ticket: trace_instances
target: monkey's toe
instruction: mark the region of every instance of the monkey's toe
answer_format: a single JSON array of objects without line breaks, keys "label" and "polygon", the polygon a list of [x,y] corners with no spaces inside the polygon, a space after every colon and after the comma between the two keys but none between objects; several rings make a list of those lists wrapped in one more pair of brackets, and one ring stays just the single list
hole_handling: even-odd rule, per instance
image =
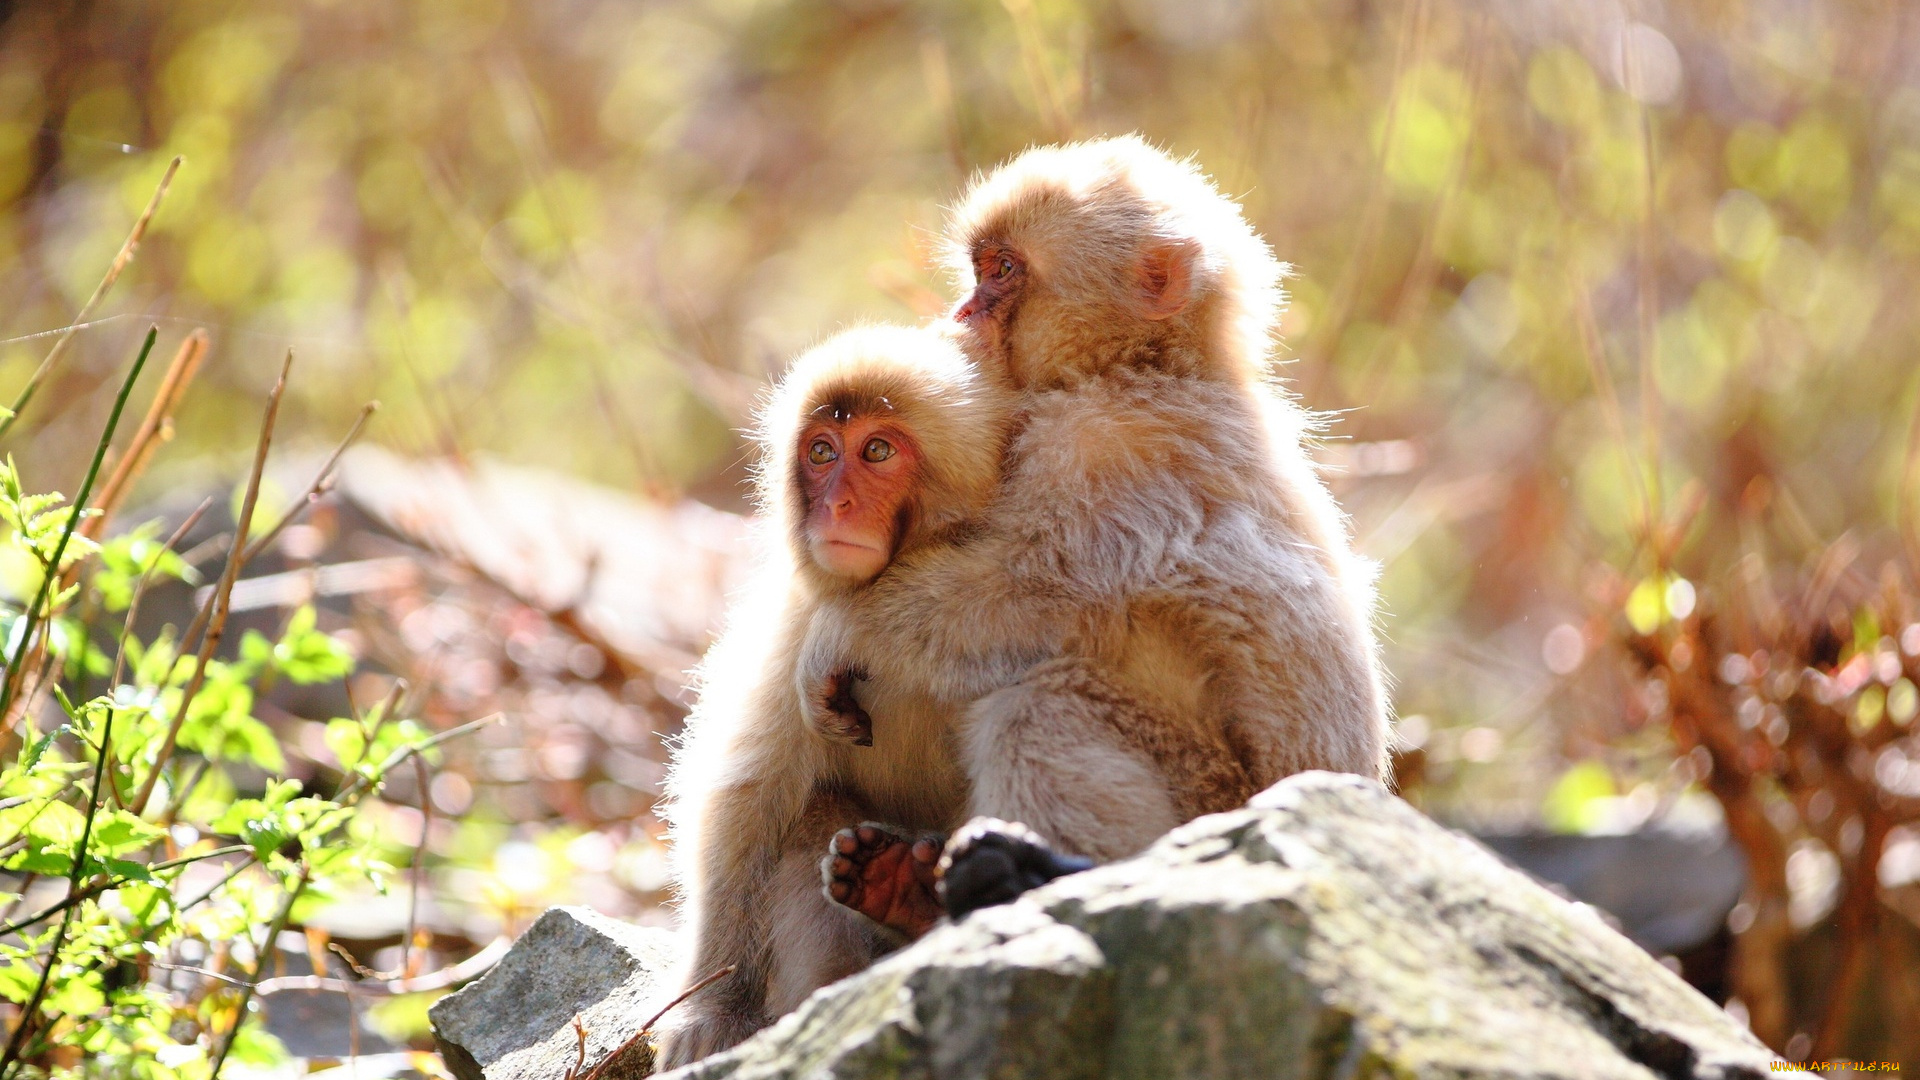
[{"label": "monkey's toe", "polygon": [[1007,903],[1027,891],[1062,876],[1091,868],[1095,864],[1090,859],[1056,852],[1026,826],[990,818],[978,818],[964,826],[949,842],[939,864],[939,890],[947,915],[956,920],[979,908]]},{"label": "monkey's toe", "polygon": [[912,940],[924,934],[944,914],[935,889],[936,862],[941,846],[936,838],[911,839],[882,826],[869,823],[837,832],[821,865],[827,897]]}]

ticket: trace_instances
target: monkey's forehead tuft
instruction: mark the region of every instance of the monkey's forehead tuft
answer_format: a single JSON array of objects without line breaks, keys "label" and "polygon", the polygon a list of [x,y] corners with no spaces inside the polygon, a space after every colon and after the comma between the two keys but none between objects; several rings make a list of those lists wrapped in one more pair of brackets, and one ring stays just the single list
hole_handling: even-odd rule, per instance
[{"label": "monkey's forehead tuft", "polygon": [[810,410],[809,416],[822,417],[843,423],[857,416],[889,414],[897,411],[891,399],[887,394],[858,388],[840,388],[829,392],[827,398]]}]

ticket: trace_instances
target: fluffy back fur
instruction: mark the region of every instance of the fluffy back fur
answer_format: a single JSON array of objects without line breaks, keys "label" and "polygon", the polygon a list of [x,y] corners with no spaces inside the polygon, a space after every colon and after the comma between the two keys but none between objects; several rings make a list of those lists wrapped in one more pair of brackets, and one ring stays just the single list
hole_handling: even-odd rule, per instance
[{"label": "fluffy back fur", "polygon": [[[1028,258],[1029,293],[1014,320],[1007,351],[1012,377],[1026,385],[1064,385],[1091,373],[1089,363],[1195,364],[1192,374],[1251,381],[1266,375],[1274,321],[1285,298],[1279,285],[1287,270],[1246,220],[1238,204],[1222,194],[1191,161],[1176,160],[1134,135],[1031,149],[973,183],[949,222],[947,259],[958,280],[970,288],[974,273],[970,254],[981,244],[1000,243],[1021,251]],[[1184,310],[1165,320],[1143,320],[1124,300],[1138,291],[1142,260],[1154,251],[1185,262],[1188,275]]]}]

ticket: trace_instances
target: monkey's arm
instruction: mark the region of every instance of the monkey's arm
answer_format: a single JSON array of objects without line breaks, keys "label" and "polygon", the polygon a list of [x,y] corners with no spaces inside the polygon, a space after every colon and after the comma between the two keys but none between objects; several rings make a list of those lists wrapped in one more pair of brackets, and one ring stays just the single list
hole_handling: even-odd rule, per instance
[{"label": "monkey's arm", "polygon": [[690,718],[667,781],[664,811],[671,829],[675,884],[693,941],[684,981],[689,983],[732,964],[736,970],[677,1007],[662,1060],[681,1064],[740,1040],[769,1021],[766,998],[768,980],[777,960],[769,946],[774,901],[768,888],[788,833],[802,816],[820,768],[818,744],[801,727],[791,682],[800,619],[791,610],[742,611],[702,665],[702,697]]},{"label": "monkey's arm", "polygon": [[794,701],[806,726],[825,739],[871,747],[873,740],[872,720],[854,696],[854,684],[869,677],[865,668],[857,658],[856,626],[843,598],[821,599],[811,617],[793,671]]},{"label": "monkey's arm", "polygon": [[[967,702],[1012,681],[1037,662],[1057,654],[1080,612],[1072,610],[1055,584],[1023,571],[1009,537],[991,533],[972,542],[922,552],[897,564],[835,616],[854,627],[846,657],[874,679],[902,679],[923,686],[932,697],[954,702]],[[802,670],[819,679],[837,671],[820,649],[803,652]]]}]

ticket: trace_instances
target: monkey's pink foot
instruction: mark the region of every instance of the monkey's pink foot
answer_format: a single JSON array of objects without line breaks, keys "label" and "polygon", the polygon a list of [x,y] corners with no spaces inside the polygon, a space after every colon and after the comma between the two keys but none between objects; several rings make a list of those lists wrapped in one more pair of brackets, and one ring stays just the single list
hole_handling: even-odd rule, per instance
[{"label": "monkey's pink foot", "polygon": [[945,912],[935,890],[935,868],[943,849],[940,837],[926,837],[914,841],[878,824],[868,823],[836,833],[821,867],[828,897],[913,941],[926,933]]}]

